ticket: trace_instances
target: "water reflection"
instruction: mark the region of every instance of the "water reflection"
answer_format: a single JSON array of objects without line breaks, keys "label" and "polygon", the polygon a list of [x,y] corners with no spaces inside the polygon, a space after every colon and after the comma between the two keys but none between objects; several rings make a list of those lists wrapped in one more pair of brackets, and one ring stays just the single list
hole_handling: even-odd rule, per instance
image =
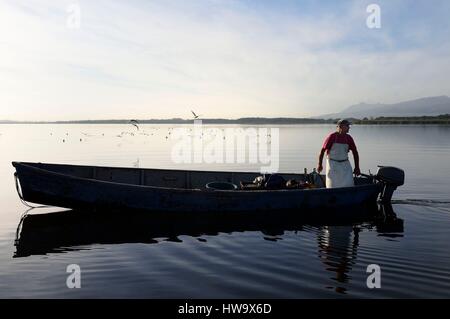
[{"label": "water reflection", "polygon": [[318,236],[318,253],[319,257],[325,266],[325,269],[335,274],[336,275],[330,278],[338,283],[336,287],[326,287],[331,289],[335,288],[335,291],[341,293],[345,293],[346,289],[341,284],[348,283],[349,279],[348,275],[356,258],[359,239],[359,229],[350,225],[348,226],[327,226],[321,227]]},{"label": "water reflection", "polygon": [[380,236],[393,237],[402,237],[404,229],[403,226],[403,220],[398,218],[394,212],[391,204],[379,206],[379,213],[375,219],[370,223],[351,225],[331,225],[319,227],[317,239],[318,243],[318,255],[325,266],[326,270],[333,273],[332,280],[337,283],[334,287],[328,286],[329,289],[333,289],[338,293],[346,293],[346,284],[348,284],[350,279],[348,275],[356,261],[359,242],[359,234],[362,228],[375,228]]},{"label": "water reflection", "polygon": [[[17,228],[14,258],[89,249],[91,244],[145,243],[156,244],[161,241],[182,242],[177,236],[186,235],[194,237],[201,241],[207,241],[201,235],[217,235],[221,233],[228,233],[250,231],[258,231],[262,233],[265,240],[276,241],[282,239],[285,231],[314,231],[317,235],[317,255],[331,279],[326,288],[345,294],[350,284],[351,279],[349,275],[356,262],[359,243],[359,233],[364,229],[374,229],[380,236],[401,237],[403,233],[403,220],[398,218],[389,204],[363,213],[359,212],[356,217],[339,220],[319,217],[314,220],[305,220],[291,214],[263,215],[250,214],[244,215],[213,215],[215,216],[178,214],[166,215],[151,215],[143,213],[104,214],[70,210],[41,214],[33,214],[25,213]],[[341,212],[335,212],[338,217]]]}]

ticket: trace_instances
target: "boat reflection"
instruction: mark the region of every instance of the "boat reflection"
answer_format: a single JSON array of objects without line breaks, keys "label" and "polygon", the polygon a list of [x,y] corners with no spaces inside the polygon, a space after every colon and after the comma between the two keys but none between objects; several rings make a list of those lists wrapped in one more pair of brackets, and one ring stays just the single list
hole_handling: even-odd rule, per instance
[{"label": "boat reflection", "polygon": [[[148,243],[156,243],[161,239],[176,240],[179,235],[188,235],[194,237],[224,233],[251,231],[261,231],[267,240],[274,240],[286,231],[301,231],[304,225],[314,225],[323,232],[319,236],[319,251],[321,258],[333,260],[332,267],[337,257],[342,265],[335,268],[341,273],[338,280],[345,280],[345,273],[348,272],[346,264],[351,263],[352,255],[356,255],[357,240],[355,238],[343,240],[339,237],[349,237],[357,226],[350,225],[368,225],[377,229],[388,228],[387,224],[393,219],[395,215],[390,207],[392,215],[387,219],[385,209],[377,207],[358,214],[359,218],[351,217],[335,219],[328,217],[325,221],[322,217],[306,220],[290,214],[279,213],[267,215],[253,214],[225,214],[219,215],[195,214],[156,214],[124,212],[120,214],[95,213],[87,211],[66,210],[42,214],[25,213],[18,226],[15,244],[16,248],[14,257],[19,257],[85,249],[90,249],[82,246],[97,244]],[[335,256],[335,251],[346,251],[348,246],[352,247],[350,256],[346,257]],[[335,211],[333,216],[343,216]]]}]

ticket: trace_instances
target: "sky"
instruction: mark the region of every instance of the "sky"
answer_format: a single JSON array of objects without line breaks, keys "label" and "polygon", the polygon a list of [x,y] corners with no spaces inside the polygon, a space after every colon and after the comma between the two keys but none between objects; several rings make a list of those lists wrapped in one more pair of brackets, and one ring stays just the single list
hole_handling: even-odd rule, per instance
[{"label": "sky", "polygon": [[[450,95],[450,0],[327,1],[299,0],[101,0],[0,0],[0,120],[41,120],[191,118],[191,109],[206,118],[273,117],[305,117],[338,112],[351,105],[361,103],[393,103],[427,96]],[[373,3],[380,8],[380,28],[369,28],[366,21],[373,13],[366,10]]]}]

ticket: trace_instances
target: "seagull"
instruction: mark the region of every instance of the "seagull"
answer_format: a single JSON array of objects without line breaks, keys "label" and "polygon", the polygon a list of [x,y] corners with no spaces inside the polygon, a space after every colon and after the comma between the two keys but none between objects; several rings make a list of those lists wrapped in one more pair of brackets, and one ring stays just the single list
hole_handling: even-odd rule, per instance
[{"label": "seagull", "polygon": [[136,127],[139,132],[139,125],[138,127],[139,123],[137,120],[133,119],[131,121],[130,119],[130,124],[131,124]]},{"label": "seagull", "polygon": [[198,119],[200,117],[198,116],[202,116],[201,115],[197,115],[195,112],[191,110],[192,115],[193,113],[194,119]]}]

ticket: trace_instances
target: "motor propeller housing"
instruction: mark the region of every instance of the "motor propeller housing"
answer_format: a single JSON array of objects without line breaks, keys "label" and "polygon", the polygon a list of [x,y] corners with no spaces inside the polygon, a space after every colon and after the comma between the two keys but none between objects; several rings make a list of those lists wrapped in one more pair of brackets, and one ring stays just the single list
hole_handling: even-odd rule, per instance
[{"label": "motor propeller housing", "polygon": [[378,170],[376,176],[377,180],[384,184],[383,190],[380,195],[380,201],[384,203],[390,202],[393,194],[397,187],[403,185],[405,180],[405,174],[403,170],[395,167],[387,166],[378,166]]},{"label": "motor propeller housing", "polygon": [[378,166],[377,177],[380,180],[386,183],[388,183],[396,186],[400,186],[404,184],[405,176],[405,174],[403,170],[395,167],[387,166]]}]

